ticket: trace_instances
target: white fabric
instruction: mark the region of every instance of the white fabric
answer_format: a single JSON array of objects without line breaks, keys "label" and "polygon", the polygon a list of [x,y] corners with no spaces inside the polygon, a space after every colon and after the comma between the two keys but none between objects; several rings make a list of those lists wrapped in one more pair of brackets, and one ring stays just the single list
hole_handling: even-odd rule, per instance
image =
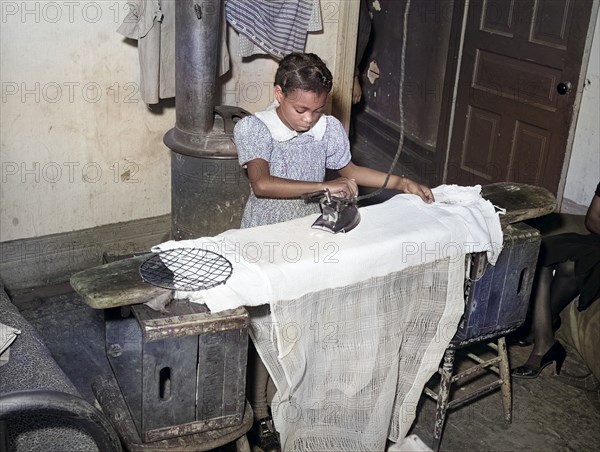
[{"label": "white fabric", "polygon": [[478,202],[481,197],[481,185],[471,186],[445,185],[441,185],[432,189],[436,202],[444,204],[460,204],[465,205],[474,202]]},{"label": "white fabric", "polygon": [[495,207],[490,201],[484,200],[481,196],[481,186],[464,187],[455,185],[442,185],[432,189],[436,201],[435,205],[438,209],[443,210],[454,216],[459,216],[464,222],[470,233],[469,239],[476,243],[477,248],[466,252],[485,251],[490,264],[495,265],[497,258],[503,248],[503,236],[498,214],[504,214],[505,210],[497,212]]},{"label": "white fabric", "polygon": [[432,452],[432,449],[427,446],[417,435],[412,434],[408,436],[401,442],[394,444],[387,449],[387,452],[420,452],[418,451],[427,452]]},{"label": "white fabric", "polygon": [[5,364],[8,362],[10,354],[10,347],[17,337],[21,332],[20,330],[14,328],[4,324],[0,323],[0,366]]},{"label": "white fabric", "polygon": [[500,223],[492,205],[481,198],[464,204],[423,203],[418,196],[403,194],[377,205],[361,208],[361,223],[348,234],[332,234],[310,228],[317,216],[309,216],[284,223],[237,230],[229,230],[213,238],[166,242],[153,248],[155,252],[182,247],[197,247],[217,252],[231,261],[233,268],[232,276],[225,284],[204,291],[179,293],[177,297],[205,303],[212,312],[244,306],[255,306],[280,300],[294,300],[306,294],[334,287],[341,287],[374,277],[390,274],[411,266],[446,258],[460,259],[467,253],[487,251],[490,263],[494,264],[502,247],[502,234]]},{"label": "white fabric", "polygon": [[[299,135],[298,132],[289,128],[282,122],[275,109],[280,105],[276,100],[270,105],[265,110],[255,113],[256,118],[257,117],[266,125],[274,140],[282,142],[287,141]],[[327,120],[325,115],[322,115],[315,125],[303,134],[314,136],[313,137],[318,141],[322,140],[327,128]]]},{"label": "white fabric", "polygon": [[384,451],[387,437],[396,443],[405,437],[415,418],[417,406],[425,384],[437,369],[448,343],[455,333],[464,308],[464,260],[446,259],[407,268],[400,272],[346,286],[308,294],[298,299],[272,303],[271,307],[265,306],[249,308],[252,339],[277,388],[271,407],[276,427],[281,435],[283,451]]}]

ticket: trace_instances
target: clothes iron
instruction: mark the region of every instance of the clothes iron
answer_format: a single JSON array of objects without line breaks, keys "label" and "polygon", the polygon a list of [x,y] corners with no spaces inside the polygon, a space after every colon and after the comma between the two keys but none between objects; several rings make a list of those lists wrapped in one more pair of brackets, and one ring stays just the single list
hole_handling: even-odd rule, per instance
[{"label": "clothes iron", "polygon": [[312,228],[322,230],[333,233],[348,232],[355,228],[360,222],[360,214],[356,202],[356,198],[352,199],[341,198],[336,196],[331,195],[328,189],[306,194],[302,197],[308,202],[317,200],[320,204],[322,213],[317,220],[313,223]]}]

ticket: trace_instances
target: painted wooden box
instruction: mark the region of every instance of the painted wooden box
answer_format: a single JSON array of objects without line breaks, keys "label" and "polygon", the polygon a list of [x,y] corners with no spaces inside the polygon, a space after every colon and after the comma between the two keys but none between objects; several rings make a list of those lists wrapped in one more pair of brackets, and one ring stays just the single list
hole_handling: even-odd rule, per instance
[{"label": "painted wooden box", "polygon": [[455,346],[462,346],[469,343],[504,335],[515,330],[523,324],[527,313],[541,240],[539,231],[522,223],[507,225],[504,230],[504,245],[495,266],[489,265],[485,253],[475,253],[470,256],[470,268],[467,272],[468,276],[465,281],[465,312],[451,344]]},{"label": "painted wooden box", "polygon": [[108,358],[135,425],[142,441],[148,442],[237,425],[242,422],[245,405],[245,385],[249,321],[247,311],[242,308],[211,314],[204,305],[177,300],[168,304],[165,312],[157,312],[142,304],[106,309],[106,345]]}]

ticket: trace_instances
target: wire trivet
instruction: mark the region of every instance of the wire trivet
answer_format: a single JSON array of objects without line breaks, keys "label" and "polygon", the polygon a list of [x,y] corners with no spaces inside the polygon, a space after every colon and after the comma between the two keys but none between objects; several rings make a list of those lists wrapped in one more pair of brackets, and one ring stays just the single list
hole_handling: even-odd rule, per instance
[{"label": "wire trivet", "polygon": [[150,284],[164,288],[185,291],[197,291],[211,288],[224,283],[232,275],[232,264],[224,257],[214,252],[197,248],[180,248],[161,252],[152,256],[140,265],[139,272],[143,280]]}]

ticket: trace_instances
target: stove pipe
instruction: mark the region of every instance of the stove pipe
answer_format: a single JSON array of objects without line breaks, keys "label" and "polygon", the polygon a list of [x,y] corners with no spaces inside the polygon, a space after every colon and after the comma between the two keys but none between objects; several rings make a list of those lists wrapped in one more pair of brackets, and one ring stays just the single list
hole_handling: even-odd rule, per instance
[{"label": "stove pipe", "polygon": [[236,150],[232,138],[234,122],[249,113],[239,107],[225,106],[215,106],[216,81],[222,0],[177,0],[175,10],[176,39],[175,43],[176,67],[176,126],[165,134],[164,142],[171,150],[171,207],[172,223],[171,232],[173,239],[180,240],[215,235],[228,229],[239,228],[244,205],[249,194],[249,184],[238,163]]}]

